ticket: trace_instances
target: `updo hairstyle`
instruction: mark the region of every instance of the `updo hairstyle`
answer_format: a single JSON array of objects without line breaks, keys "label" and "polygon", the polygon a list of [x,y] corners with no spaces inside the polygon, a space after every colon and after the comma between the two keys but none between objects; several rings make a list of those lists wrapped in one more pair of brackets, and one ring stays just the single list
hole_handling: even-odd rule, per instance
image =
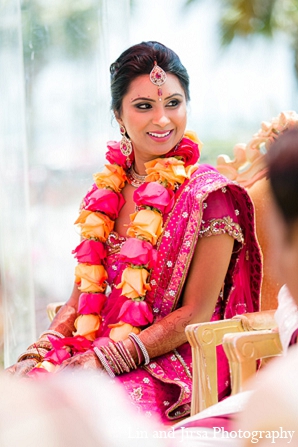
[{"label": "updo hairstyle", "polygon": [[148,41],[133,46],[124,51],[115,62],[111,64],[110,68],[111,80],[111,98],[112,96],[111,109],[117,114],[121,115],[122,103],[123,98],[127,92],[132,81],[140,75],[149,74],[154,66],[154,61],[167,73],[171,73],[177,77],[185,93],[186,101],[190,100],[189,89],[189,77],[185,68],[182,64],[177,54],[173,51],[160,43],[152,41]]}]

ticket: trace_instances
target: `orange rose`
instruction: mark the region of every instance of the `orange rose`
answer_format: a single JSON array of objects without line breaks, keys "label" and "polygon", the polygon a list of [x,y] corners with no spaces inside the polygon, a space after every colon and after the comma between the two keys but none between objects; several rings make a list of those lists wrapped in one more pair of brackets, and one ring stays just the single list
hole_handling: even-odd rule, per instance
[{"label": "orange rose", "polygon": [[135,327],[127,323],[120,321],[119,323],[115,324],[110,324],[109,327],[112,328],[110,332],[109,337],[115,342],[122,341],[128,338],[129,333],[133,332],[137,335],[141,332],[140,328]]},{"label": "orange rose", "polygon": [[188,180],[194,172],[198,169],[198,166],[192,165],[190,165],[185,168],[185,169],[187,177]]},{"label": "orange rose", "polygon": [[81,231],[81,236],[85,238],[96,238],[103,242],[105,242],[108,236],[113,229],[114,223],[109,217],[99,212],[94,212],[86,210],[82,210],[82,211],[75,223],[80,227]]},{"label": "orange rose", "polygon": [[103,171],[99,173],[94,174],[93,178],[98,188],[106,188],[108,187],[112,189],[116,192],[118,192],[125,186],[125,182],[126,178],[125,172],[121,166],[115,165],[106,165]]},{"label": "orange rose", "polygon": [[148,209],[138,211],[130,216],[131,222],[127,231],[127,236],[134,237],[139,237],[145,239],[153,245],[155,245],[159,236],[161,235],[163,229],[162,226],[162,217],[160,213],[156,211]]},{"label": "orange rose", "polygon": [[199,149],[200,153],[203,145],[203,144],[198,137],[196,133],[196,132],[190,130],[186,130],[184,134],[184,138],[185,137],[193,141],[198,144]]},{"label": "orange rose", "polygon": [[103,292],[106,287],[104,283],[108,276],[106,271],[102,265],[78,264],[75,269],[75,282],[80,285],[79,289],[83,292],[90,292],[94,293],[99,292]]},{"label": "orange rose", "polygon": [[121,283],[116,286],[117,290],[118,289],[122,288],[122,294],[130,299],[145,295],[147,290],[151,289],[149,284],[146,282],[149,276],[149,272],[145,269],[127,267],[123,272],[121,279]]},{"label": "orange rose", "polygon": [[[183,161],[172,157],[166,159],[159,158],[146,163],[145,164],[147,175],[146,182],[157,181],[161,183],[166,182],[171,189],[175,189],[175,183],[182,184],[189,176],[189,172],[186,171]],[[188,168],[192,168],[192,166],[188,166]]]},{"label": "orange rose", "polygon": [[90,314],[88,315],[81,315],[75,320],[74,325],[76,329],[76,332],[73,332],[73,335],[76,336],[80,335],[91,341],[94,341],[96,337],[96,333],[100,326],[102,318],[98,315]]}]

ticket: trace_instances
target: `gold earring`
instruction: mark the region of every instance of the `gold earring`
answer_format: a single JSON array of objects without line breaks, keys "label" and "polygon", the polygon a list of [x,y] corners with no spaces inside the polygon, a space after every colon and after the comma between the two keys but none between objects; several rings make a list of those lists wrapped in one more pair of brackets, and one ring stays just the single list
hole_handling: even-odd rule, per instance
[{"label": "gold earring", "polygon": [[120,143],[120,149],[122,154],[127,157],[132,153],[132,145],[131,141],[126,135],[126,130],[124,126],[122,125],[120,125],[120,132],[122,136]]}]

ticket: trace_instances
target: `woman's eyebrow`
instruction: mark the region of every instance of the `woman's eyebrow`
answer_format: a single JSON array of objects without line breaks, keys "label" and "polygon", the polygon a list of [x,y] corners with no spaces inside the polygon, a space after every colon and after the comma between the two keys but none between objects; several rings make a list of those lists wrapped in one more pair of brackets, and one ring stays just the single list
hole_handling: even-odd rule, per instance
[{"label": "woman's eyebrow", "polygon": [[183,95],[179,93],[175,93],[173,94],[168,96],[163,99],[167,100],[173,97],[179,96],[183,98]]},{"label": "woman's eyebrow", "polygon": [[[145,97],[138,97],[136,98],[131,100],[131,104],[132,103],[139,100],[150,102],[155,102],[155,100],[151,98]],[[179,93],[176,93],[172,94],[164,98],[166,100],[167,100],[173,97],[179,96],[183,98],[183,95]]]},{"label": "woman's eyebrow", "polygon": [[132,103],[139,100],[150,102],[155,102],[155,100],[147,97],[138,97],[136,98],[131,100],[131,104]]}]

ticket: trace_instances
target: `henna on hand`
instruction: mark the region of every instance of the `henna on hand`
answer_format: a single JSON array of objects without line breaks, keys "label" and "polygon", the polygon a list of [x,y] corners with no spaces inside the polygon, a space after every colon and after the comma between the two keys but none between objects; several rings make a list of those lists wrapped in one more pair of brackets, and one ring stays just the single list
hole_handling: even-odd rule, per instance
[{"label": "henna on hand", "polygon": [[67,304],[63,305],[53,320],[49,328],[49,329],[54,330],[61,333],[62,334],[67,337],[72,335],[73,331],[75,330],[74,323],[78,315],[77,314],[77,309],[74,307],[66,303]]},{"label": "henna on hand", "polygon": [[22,377],[27,375],[28,371],[29,372],[37,365],[38,361],[35,359],[25,359],[5,369],[4,372],[8,374],[14,375],[18,377]]},{"label": "henna on hand", "polygon": [[150,358],[153,358],[169,352],[187,342],[185,331],[186,326],[191,323],[192,317],[192,313],[186,306],[176,310],[158,322],[149,327],[140,333],[139,337],[144,344],[148,352]]},{"label": "henna on hand", "polygon": [[88,351],[81,354],[78,354],[66,360],[60,365],[59,370],[78,369],[83,370],[81,369],[92,370],[103,370],[103,368],[98,358],[94,352],[92,351]]}]

